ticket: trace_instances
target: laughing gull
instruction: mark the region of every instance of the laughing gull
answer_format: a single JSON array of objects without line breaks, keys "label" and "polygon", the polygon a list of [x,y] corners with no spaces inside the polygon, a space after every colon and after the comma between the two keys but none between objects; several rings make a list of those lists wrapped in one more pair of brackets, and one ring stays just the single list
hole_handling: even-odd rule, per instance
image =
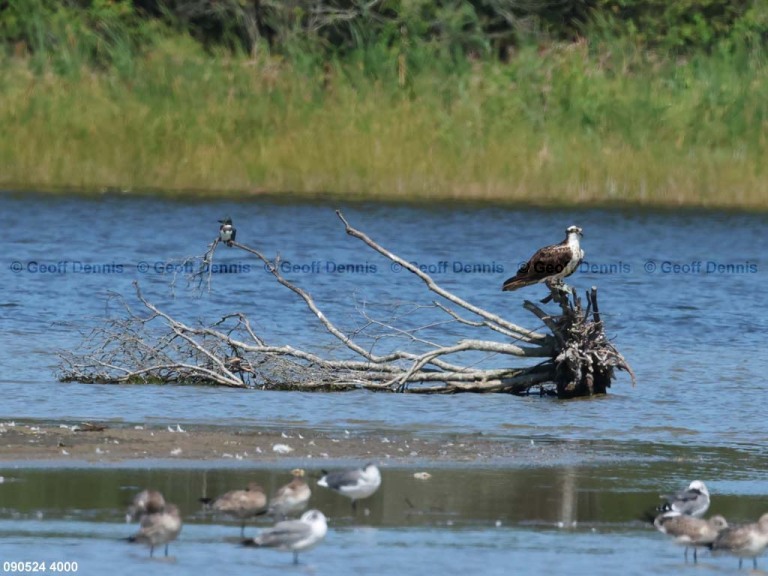
[{"label": "laughing gull", "polygon": [[245,526],[247,519],[266,513],[267,499],[266,495],[262,487],[257,482],[251,482],[246,489],[229,491],[215,499],[205,498],[200,498],[201,502],[214,511],[223,513],[241,519],[241,537],[243,537]]},{"label": "laughing gull", "polygon": [[764,513],[759,519],[757,523],[753,523],[729,527],[721,532],[711,545],[713,552],[723,551],[739,557],[739,569],[742,569],[743,558],[753,558],[753,568],[757,570],[757,558],[768,546],[768,513]]},{"label": "laughing gull", "polygon": [[299,513],[305,509],[311,496],[311,490],[303,478],[306,472],[302,469],[298,468],[292,471],[293,477],[292,481],[278,489],[273,496],[270,501],[268,513],[279,519],[284,519],[287,515]]},{"label": "laughing gull", "polygon": [[352,499],[352,506],[355,511],[357,500],[366,498],[374,494],[381,484],[381,476],[378,467],[372,463],[368,463],[364,468],[328,473],[323,470],[324,476],[316,483],[320,486],[326,487]]},{"label": "laughing gull", "polygon": [[716,515],[706,520],[672,511],[660,514],[654,520],[654,526],[661,532],[674,538],[675,542],[685,546],[684,554],[687,561],[688,547],[693,547],[693,555],[694,563],[697,562],[697,547],[704,546],[710,546],[718,536],[721,531],[729,526],[723,516]]},{"label": "laughing gull", "polygon": [[139,531],[127,539],[131,542],[142,543],[150,546],[150,557],[152,557],[156,546],[165,544],[165,556],[168,557],[168,544],[177,538],[182,528],[182,522],[178,508],[174,505],[166,502],[160,493],[155,491],[144,491],[159,495],[160,498],[153,497],[147,500],[144,512],[140,514],[140,524]]},{"label": "laughing gull", "polygon": [[297,565],[299,552],[307,550],[318,544],[327,535],[327,520],[323,513],[314,509],[304,513],[299,520],[289,520],[279,522],[272,527],[264,530],[256,537],[242,541],[243,546],[265,547],[274,548],[280,550],[293,552],[293,563]]},{"label": "laughing gull", "polygon": [[697,517],[703,516],[708,509],[710,504],[710,495],[708,489],[702,481],[695,480],[690,483],[688,488],[676,494],[663,496],[660,497],[666,499],[665,503],[656,509],[660,512],[678,512],[681,514]]}]

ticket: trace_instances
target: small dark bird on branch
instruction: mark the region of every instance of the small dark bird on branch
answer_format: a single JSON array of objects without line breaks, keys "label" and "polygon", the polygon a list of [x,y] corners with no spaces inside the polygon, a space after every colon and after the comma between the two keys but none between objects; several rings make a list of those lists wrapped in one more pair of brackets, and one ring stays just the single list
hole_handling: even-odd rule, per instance
[{"label": "small dark bird on branch", "polygon": [[226,217],[225,219],[217,221],[221,224],[219,232],[219,236],[220,240],[226,244],[231,247],[236,238],[236,230],[232,223],[232,219],[230,217]]}]

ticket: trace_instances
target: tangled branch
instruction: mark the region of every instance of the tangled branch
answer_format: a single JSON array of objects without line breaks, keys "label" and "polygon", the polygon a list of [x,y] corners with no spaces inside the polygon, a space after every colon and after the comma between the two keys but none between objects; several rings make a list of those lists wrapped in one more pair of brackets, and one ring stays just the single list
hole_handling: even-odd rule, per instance
[{"label": "tangled branch", "polygon": [[[254,331],[248,316],[241,312],[229,314],[211,326],[193,326],[176,319],[145,298],[137,282],[133,283],[142,313],[132,310],[120,297],[126,316],[109,320],[86,336],[79,352],[61,352],[60,380],[99,383],[176,383],[217,385],[240,388],[323,390],[366,389],[418,393],[497,392],[523,394],[534,388],[564,397],[605,392],[617,369],[626,370],[634,377],[627,363],[605,336],[599,312],[595,287],[588,295],[588,308],[583,312],[579,298],[565,296],[561,288],[552,287],[552,295],[562,312],[554,317],[529,301],[523,304],[550,331],[550,335],[526,329],[461,298],[440,286],[429,274],[390,251],[353,226],[337,211],[347,234],[419,278],[435,298],[428,306],[443,318],[430,327],[444,323],[457,324],[498,335],[501,339],[469,338],[445,346],[421,336],[424,327],[408,329],[373,318],[365,307],[358,308],[367,328],[375,327],[377,343],[391,337],[410,344],[412,349],[398,348],[377,352],[377,346],[365,346],[361,341],[362,330],[346,333],[323,312],[310,293],[281,275],[279,257],[271,260],[256,248],[231,240],[228,244],[260,260],[276,281],[301,299],[320,326],[340,345],[344,353],[332,358],[287,344],[274,346]],[[477,352],[520,361],[522,365],[494,368],[461,362],[462,353]],[[210,272],[219,238],[212,242],[194,275],[199,285],[212,282]]]}]

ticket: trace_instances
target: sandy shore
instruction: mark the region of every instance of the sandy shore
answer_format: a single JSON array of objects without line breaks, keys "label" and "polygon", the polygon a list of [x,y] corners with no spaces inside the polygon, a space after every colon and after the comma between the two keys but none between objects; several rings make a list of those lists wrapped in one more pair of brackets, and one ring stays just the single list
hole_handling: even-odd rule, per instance
[{"label": "sandy shore", "polygon": [[498,439],[476,434],[417,437],[407,434],[346,432],[318,433],[310,430],[253,428],[245,429],[185,426],[119,426],[94,423],[66,424],[45,424],[6,422],[0,424],[0,461],[49,461],[55,465],[71,461],[105,463],[150,460],[189,461],[240,461],[269,464],[285,460],[323,459],[334,460],[370,460],[419,463],[427,461],[453,463],[505,462],[525,465],[550,464],[572,455],[572,448],[559,443],[535,443],[529,440]]}]

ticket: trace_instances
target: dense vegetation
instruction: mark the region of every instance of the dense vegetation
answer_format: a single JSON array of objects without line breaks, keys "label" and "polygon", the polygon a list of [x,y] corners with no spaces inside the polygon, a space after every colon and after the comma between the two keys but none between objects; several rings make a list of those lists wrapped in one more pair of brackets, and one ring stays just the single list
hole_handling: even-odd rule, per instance
[{"label": "dense vegetation", "polygon": [[0,0],[0,35],[3,51],[0,87],[0,185],[7,187],[159,189],[175,190],[332,192],[347,196],[399,198],[486,198],[515,201],[611,202],[620,199],[645,203],[768,207],[765,161],[768,131],[768,3],[755,1],[695,0],[445,0]]}]

